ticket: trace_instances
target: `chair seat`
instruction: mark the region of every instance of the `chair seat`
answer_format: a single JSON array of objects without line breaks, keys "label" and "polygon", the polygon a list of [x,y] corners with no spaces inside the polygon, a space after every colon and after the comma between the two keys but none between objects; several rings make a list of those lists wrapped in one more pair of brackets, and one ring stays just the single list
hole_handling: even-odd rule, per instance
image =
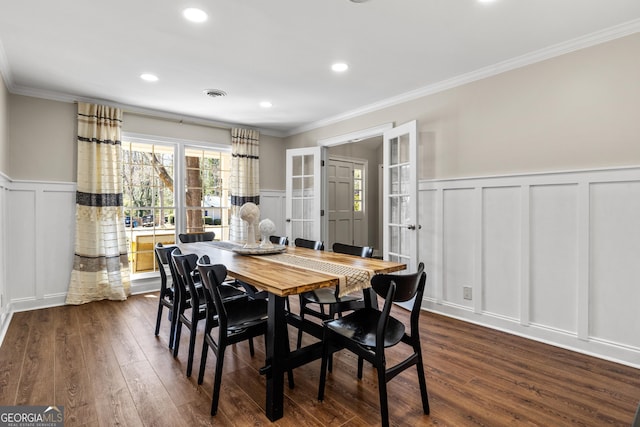
[{"label": "chair seat", "polygon": [[357,301],[363,298],[358,296],[352,295],[346,295],[342,297],[336,298],[334,288],[322,288],[320,289],[306,292],[302,293],[302,297],[306,299],[308,303],[327,304],[334,304],[340,302],[344,302]]},{"label": "chair seat", "polygon": [[[365,347],[376,347],[376,333],[377,323],[382,313],[376,309],[368,308],[356,311],[345,316],[334,320],[325,321],[325,326],[334,332],[347,338]],[[405,327],[403,323],[393,317],[389,317],[386,331],[384,339],[384,347],[390,347],[400,342],[405,332]]]},{"label": "chair seat", "polygon": [[227,314],[227,328],[230,330],[241,330],[261,323],[265,323],[268,317],[267,310],[267,300],[255,300],[251,299],[243,300],[235,299],[237,300],[226,301],[224,303]]},{"label": "chair seat", "polygon": [[220,286],[220,294],[223,300],[229,300],[233,299],[246,297],[247,295],[246,293],[238,289],[230,284],[224,284]]}]

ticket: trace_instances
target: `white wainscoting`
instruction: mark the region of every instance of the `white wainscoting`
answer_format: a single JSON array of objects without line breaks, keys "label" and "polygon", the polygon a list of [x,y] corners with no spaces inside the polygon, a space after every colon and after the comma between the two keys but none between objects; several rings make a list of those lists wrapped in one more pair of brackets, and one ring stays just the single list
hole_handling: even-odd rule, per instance
[{"label": "white wainscoting", "polygon": [[9,181],[7,177],[0,173],[0,343],[1,343],[11,318],[11,313],[9,305],[7,286],[7,270],[6,253],[7,255],[6,231],[8,227],[7,222],[7,201]]},{"label": "white wainscoting", "polygon": [[[4,229],[5,234],[0,236],[6,256],[0,258],[5,266],[2,271],[6,273],[0,277],[2,299],[1,313],[29,310],[64,304],[74,257],[75,223],[75,205],[76,187],[74,183],[14,181],[4,180],[0,176],[0,207],[3,211],[1,233]],[[261,191],[261,206],[262,218],[269,218],[273,220],[279,233],[285,234],[285,191]],[[132,281],[132,294],[159,290],[159,281],[155,277]]]},{"label": "white wainscoting", "polygon": [[64,304],[73,262],[75,227],[75,201],[76,187],[74,183],[38,182],[19,182],[15,181],[10,183],[7,198],[6,220],[8,225],[5,242],[7,253],[7,283],[8,295],[12,311],[22,311]]},{"label": "white wainscoting", "polygon": [[[422,308],[640,368],[640,189],[640,168],[615,169],[431,181],[420,182],[420,259],[425,262],[429,278]],[[472,300],[463,299],[463,289],[467,286],[472,288]]]},{"label": "white wainscoting", "polygon": [[[429,310],[640,368],[640,285],[640,168],[619,169],[430,181],[420,182],[420,258],[427,265],[428,279],[423,307]],[[13,312],[63,304],[73,261],[75,202],[75,183],[15,182],[0,175],[0,330],[4,331]],[[279,234],[286,234],[285,191],[263,190],[261,194],[262,217],[273,219]],[[462,289],[466,286],[472,287],[473,300],[464,300]],[[141,283],[140,289],[148,290],[150,285]],[[138,284],[132,283],[132,291],[137,292]]]}]

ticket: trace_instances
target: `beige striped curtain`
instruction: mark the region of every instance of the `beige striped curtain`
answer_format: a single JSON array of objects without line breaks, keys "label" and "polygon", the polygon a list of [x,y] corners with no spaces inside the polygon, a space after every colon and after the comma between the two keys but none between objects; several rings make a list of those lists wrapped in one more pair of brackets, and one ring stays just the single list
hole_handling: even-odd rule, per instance
[{"label": "beige striped curtain", "polygon": [[81,304],[102,299],[125,300],[130,293],[130,283],[126,236],[123,219],[122,200],[123,186],[121,164],[121,133],[122,113],[121,109],[79,102],[78,107],[76,224],[74,264],[66,300],[67,304]]},{"label": "beige striped curtain", "polygon": [[[247,233],[246,225],[239,216],[240,207],[245,203],[250,202],[260,205],[259,194],[259,132],[254,130],[234,128],[231,130],[232,156],[230,184],[231,206],[230,240],[241,242],[246,241]],[[259,235],[258,230],[255,230],[255,236]]]}]

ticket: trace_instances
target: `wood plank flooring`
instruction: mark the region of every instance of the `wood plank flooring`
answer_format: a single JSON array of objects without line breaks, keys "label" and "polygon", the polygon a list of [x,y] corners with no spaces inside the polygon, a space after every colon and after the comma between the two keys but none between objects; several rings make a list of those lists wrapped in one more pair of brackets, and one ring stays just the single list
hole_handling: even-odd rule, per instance
[{"label": "wood plank flooring", "polygon": [[[257,371],[264,363],[264,341],[256,340],[256,355],[251,359],[247,343],[237,344],[226,355],[219,411],[215,418],[209,415],[215,356],[209,353],[204,385],[197,385],[202,339],[198,337],[192,378],[185,377],[188,331],[184,330],[178,357],[174,359],[167,347],[169,323],[165,314],[159,338],[153,335],[157,305],[157,293],[134,296],[123,302],[104,301],[78,306],[65,306],[14,314],[0,351],[0,405],[63,405],[65,413],[65,426],[262,426],[271,424],[264,414],[265,380]],[[640,398],[640,370],[583,355],[430,313],[421,314],[421,333],[431,410],[430,416],[422,415],[417,378],[412,368],[389,382],[391,424],[398,426],[629,426]],[[377,383],[374,369],[366,365],[363,380],[356,380],[357,358],[344,350],[335,356],[333,373],[329,374],[324,403],[316,400],[320,361],[299,368],[294,372],[296,385],[292,391],[285,387],[285,417],[273,424],[280,426],[367,426],[380,424]],[[403,358],[402,346],[389,355],[390,364]],[[394,308],[396,315],[406,320],[406,311]],[[296,298],[292,298],[292,310],[297,311]],[[294,345],[295,331],[290,329],[290,339]]]}]

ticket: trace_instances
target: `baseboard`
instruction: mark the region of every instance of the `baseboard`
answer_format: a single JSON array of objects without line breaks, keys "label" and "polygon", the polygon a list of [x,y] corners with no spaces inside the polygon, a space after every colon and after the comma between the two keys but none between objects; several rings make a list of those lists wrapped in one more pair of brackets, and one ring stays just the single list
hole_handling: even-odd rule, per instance
[{"label": "baseboard", "polygon": [[425,299],[421,306],[423,310],[442,315],[525,338],[586,355],[640,369],[640,349],[612,342],[596,339],[581,340],[575,334],[535,324],[523,325],[516,320],[498,316],[492,316],[485,313],[475,313],[469,308],[438,303],[429,299]]},{"label": "baseboard", "polygon": [[5,336],[7,331],[13,315],[13,311],[9,310],[9,311],[1,314],[0,317],[0,347],[1,347]]}]

